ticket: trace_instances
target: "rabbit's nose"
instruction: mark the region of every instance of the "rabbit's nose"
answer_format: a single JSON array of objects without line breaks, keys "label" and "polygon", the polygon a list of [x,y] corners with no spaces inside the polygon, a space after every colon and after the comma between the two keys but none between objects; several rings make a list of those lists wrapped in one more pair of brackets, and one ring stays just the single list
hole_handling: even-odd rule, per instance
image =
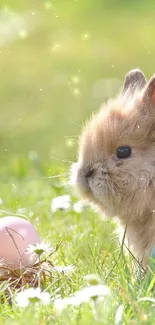
[{"label": "rabbit's nose", "polygon": [[95,171],[96,170],[92,168],[91,170],[90,168],[89,172],[88,170],[85,176],[87,180],[88,179],[92,176],[93,176],[93,175]]},{"label": "rabbit's nose", "polygon": [[101,171],[102,176],[107,174],[107,169],[106,168],[102,168]]}]

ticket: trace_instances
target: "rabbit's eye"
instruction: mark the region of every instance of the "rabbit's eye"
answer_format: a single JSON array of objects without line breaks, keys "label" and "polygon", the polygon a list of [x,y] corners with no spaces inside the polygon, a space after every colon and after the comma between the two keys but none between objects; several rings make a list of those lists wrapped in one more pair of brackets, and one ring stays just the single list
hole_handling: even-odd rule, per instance
[{"label": "rabbit's eye", "polygon": [[124,159],[129,157],[130,156],[132,151],[130,147],[128,146],[121,146],[123,147],[119,147],[117,150],[117,157],[121,159],[121,158]]}]

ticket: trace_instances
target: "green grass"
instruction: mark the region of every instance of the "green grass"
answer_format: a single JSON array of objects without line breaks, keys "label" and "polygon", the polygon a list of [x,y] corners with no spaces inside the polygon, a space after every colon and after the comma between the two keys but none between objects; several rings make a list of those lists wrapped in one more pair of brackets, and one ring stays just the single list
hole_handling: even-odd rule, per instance
[{"label": "green grass", "polygon": [[[118,243],[115,224],[111,219],[105,220],[97,213],[88,208],[79,213],[74,210],[74,204],[78,199],[76,191],[69,186],[67,176],[71,164],[65,161],[75,161],[77,150],[77,137],[80,133],[83,124],[87,117],[100,106],[103,101],[117,92],[126,72],[130,69],[138,66],[143,69],[149,78],[154,72],[155,32],[155,21],[154,17],[155,7],[154,1],[93,0],[17,1],[0,1],[0,11],[6,6],[15,14],[26,15],[26,23],[28,27],[33,21],[35,27],[33,31],[28,32],[27,38],[23,39],[19,36],[26,27],[20,27],[15,37],[12,41],[5,38],[6,43],[1,45],[1,33],[2,27],[0,24],[0,76],[1,80],[0,105],[0,196],[2,200],[0,208],[0,216],[24,214],[38,229],[42,239],[50,243],[54,247],[61,242],[59,249],[52,257],[53,264],[57,266],[75,265],[75,271],[67,275],[60,274],[60,278],[50,283],[47,290],[51,296],[51,302],[49,306],[42,306],[38,309],[37,305],[32,304],[26,309],[19,308],[15,303],[11,306],[6,303],[0,303],[0,324],[31,325],[65,324],[111,324],[134,325],[149,324],[154,325],[155,311],[153,302],[147,301],[139,302],[139,298],[146,297],[154,298],[154,293],[152,289],[154,282],[154,275],[144,280],[135,281],[130,259],[125,256]],[[111,297],[106,297],[104,301],[92,300],[79,306],[68,306],[60,313],[55,309],[54,302],[58,297],[64,298],[74,295],[88,285],[84,277],[89,274],[94,274],[100,277],[101,283],[109,287],[111,291]],[[53,198],[66,194],[70,195],[72,203],[68,211],[59,210],[53,214],[50,207]],[[123,313],[118,318],[118,307],[120,313],[123,305]],[[60,174],[65,174],[54,178],[50,177]],[[117,83],[111,83],[112,79],[116,79]],[[107,87],[107,78],[110,82]],[[4,288],[0,288],[1,294]]]},{"label": "green grass", "polygon": [[[1,217],[5,215],[26,215],[28,219],[38,228],[42,240],[47,242],[54,247],[61,242],[61,244],[57,252],[53,255],[51,260],[55,266],[62,266],[75,265],[75,272],[66,275],[60,274],[58,280],[56,275],[53,276],[53,280],[47,285],[47,290],[51,296],[51,303],[47,306],[43,306],[38,309],[37,305],[31,304],[26,308],[19,308],[14,302],[12,307],[7,304],[7,302],[0,305],[0,324],[34,324],[95,324],[139,324],[154,324],[155,313],[152,302],[137,302],[141,297],[154,297],[154,293],[151,290],[155,278],[148,279],[147,283],[143,280],[135,281],[131,265],[131,259],[128,259],[124,254],[120,254],[121,248],[118,244],[115,226],[111,220],[105,221],[96,213],[87,208],[80,213],[74,212],[74,203],[78,200],[76,195],[67,183],[66,177],[48,178],[49,174],[54,175],[65,169],[65,166],[45,165],[40,161],[26,160],[17,159],[11,161],[9,165],[1,171],[1,181],[0,196],[2,201],[0,213]],[[104,301],[91,301],[76,307],[72,306],[66,307],[62,312],[58,312],[54,305],[54,300],[59,297],[63,298],[75,295],[77,291],[81,290],[87,286],[85,275],[93,274],[100,277],[101,283],[108,286],[111,291],[111,298],[107,297]],[[71,205],[68,211],[58,209],[55,213],[52,213],[50,208],[52,199],[56,197],[65,194],[71,195]],[[116,314],[120,305],[124,306],[123,315],[118,323],[115,322]]]}]

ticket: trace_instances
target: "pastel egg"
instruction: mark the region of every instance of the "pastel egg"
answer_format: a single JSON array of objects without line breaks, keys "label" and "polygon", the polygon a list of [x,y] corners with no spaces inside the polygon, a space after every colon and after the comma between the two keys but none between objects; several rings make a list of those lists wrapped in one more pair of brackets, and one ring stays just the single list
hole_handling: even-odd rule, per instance
[{"label": "pastel egg", "polygon": [[38,233],[35,227],[28,221],[19,217],[12,216],[8,216],[0,219],[0,261],[4,262],[9,265],[7,266],[19,268],[21,265],[25,267],[30,267],[36,262],[37,258],[37,254],[27,253],[26,250],[29,245],[35,245],[40,242],[40,238]]}]

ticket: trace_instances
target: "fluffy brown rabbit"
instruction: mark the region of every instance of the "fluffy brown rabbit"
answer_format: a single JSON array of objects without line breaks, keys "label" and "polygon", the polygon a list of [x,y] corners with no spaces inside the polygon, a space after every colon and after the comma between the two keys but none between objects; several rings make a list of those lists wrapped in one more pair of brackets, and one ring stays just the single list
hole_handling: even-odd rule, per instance
[{"label": "fluffy brown rabbit", "polygon": [[132,252],[139,261],[145,267],[148,261],[148,257],[155,242],[155,75],[147,82],[144,75],[139,69],[131,70],[126,76],[123,88],[117,98],[111,99],[104,105],[98,113],[92,116],[85,126],[80,139],[79,158],[73,169],[75,181],[83,196],[98,207],[105,214],[110,217],[117,217],[120,223],[126,230],[126,235],[129,247]]}]

